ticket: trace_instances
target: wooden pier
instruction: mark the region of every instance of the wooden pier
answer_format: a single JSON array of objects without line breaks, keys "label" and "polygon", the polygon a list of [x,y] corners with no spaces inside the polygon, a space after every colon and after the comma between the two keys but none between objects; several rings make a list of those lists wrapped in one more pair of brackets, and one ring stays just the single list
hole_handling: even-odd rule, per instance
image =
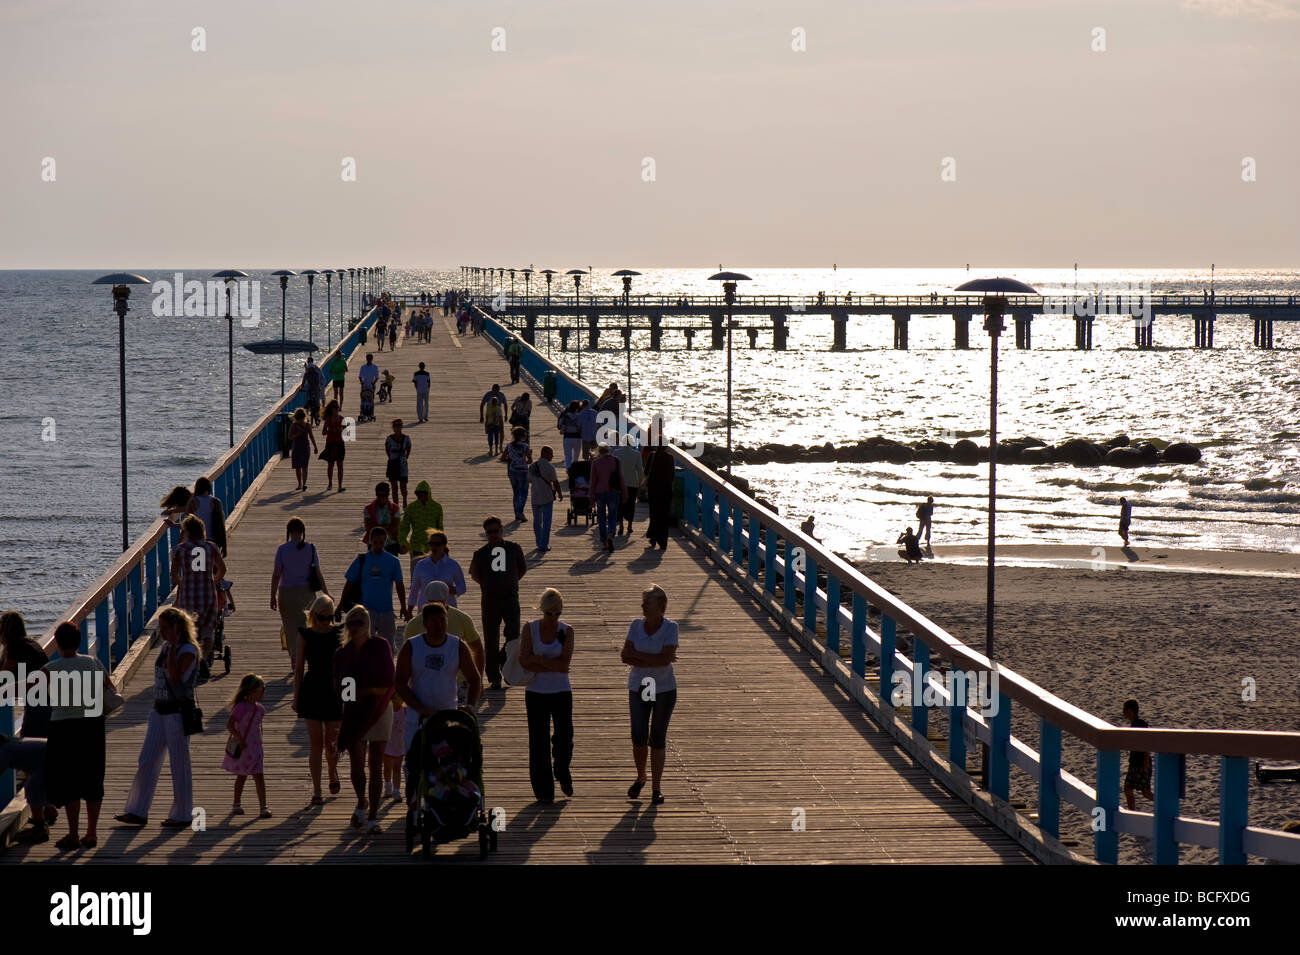
[{"label": "wooden pier", "polygon": [[[644,506],[633,538],[619,538],[615,554],[597,552],[593,528],[564,526],[564,505],[558,504],[550,554],[533,553],[532,526],[507,524],[507,535],[531,554],[521,593],[526,615],[544,586],[555,586],[565,595],[565,618],[576,630],[574,797],[549,806],[535,805],[528,780],[523,690],[489,693],[482,710],[487,804],[505,810],[495,863],[754,863],[841,862],[1025,863],[1032,860],[1014,840],[946,791],[868,718],[859,705],[696,546],[674,534],[667,552],[644,550]],[[343,793],[311,808],[306,726],[290,709],[289,665],[278,642],[279,619],[268,603],[273,556],[291,516],[304,519],[332,593],[341,594],[344,571],[358,551],[362,511],[384,471],[382,445],[391,417],[402,416],[413,443],[410,487],[427,478],[444,510],[453,555],[465,566],[482,540],[481,521],[490,511],[510,517],[510,487],[502,465],[487,457],[477,413],[480,396],[496,381],[513,397],[506,364],[489,340],[456,336],[439,312],[433,343],[374,353],[378,364],[396,375],[394,403],[377,406],[378,422],[360,425],[346,455],[346,492],[325,492],[324,462],[312,461],[308,492],[296,493],[289,459],[271,461],[230,531],[228,569],[239,609],[226,623],[235,668],[198,689],[206,730],[191,739],[195,806],[205,809],[206,829],[171,833],[158,827],[171,800],[169,772],[162,773],[149,826],[138,830],[116,825],[135,767],[151,702],[151,664],[145,663],[126,687],[128,705],[109,719],[107,795],[98,849],[62,854],[51,843],[14,847],[2,858],[8,862],[283,863],[420,862],[404,853],[402,804],[390,801],[381,812],[382,834],[368,838],[347,825],[354,803],[343,759]],[[627,726],[626,670],[618,658],[629,622],[639,613],[640,592],[654,581],[670,594],[669,615],[681,624],[680,701],[672,720],[663,807],[625,798],[634,775]],[[272,819],[259,820],[251,783],[243,799],[249,815],[230,815],[233,777],[221,769],[228,698],[244,673],[256,671],[268,680],[264,752]],[[420,360],[436,372],[429,423],[416,424],[411,376]],[[537,395],[532,444],[562,447],[552,417]],[[468,862],[479,854],[476,840],[439,848],[436,857]],[[357,413],[359,349],[346,387],[345,413]],[[478,619],[477,588],[460,605]]]}]

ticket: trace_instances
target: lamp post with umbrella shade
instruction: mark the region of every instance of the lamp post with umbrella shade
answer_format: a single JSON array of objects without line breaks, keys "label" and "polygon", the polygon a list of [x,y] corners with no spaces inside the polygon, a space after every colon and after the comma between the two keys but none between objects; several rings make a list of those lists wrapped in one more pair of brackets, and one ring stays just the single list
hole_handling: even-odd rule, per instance
[{"label": "lamp post with umbrella shade", "polygon": [[[281,342],[285,342],[286,320],[286,300],[288,279],[299,274],[291,270],[278,270],[270,274],[279,277],[282,296],[282,327]],[[285,376],[286,370],[284,353],[281,352],[281,390],[282,398],[286,391]]]},{"label": "lamp post with umbrella shade", "polygon": [[512,268],[508,270],[510,278],[511,301],[513,306],[515,294],[514,279],[516,270]]},{"label": "lamp post with umbrella shade", "polygon": [[525,300],[527,301],[530,297],[530,286],[531,274],[533,274],[533,268],[529,267],[519,271],[523,275],[525,283]]},{"label": "lamp post with umbrella shade", "polygon": [[566,274],[573,276],[575,291],[575,314],[578,326],[578,351],[577,374],[579,381],[582,377],[582,327],[580,308],[580,291],[581,279],[585,272],[580,269],[571,269]]},{"label": "lamp post with umbrella shade", "polygon": [[312,269],[302,270],[301,274],[306,276],[309,290],[309,332],[308,341],[314,341],[313,299],[313,289],[315,276],[322,273],[318,270]]},{"label": "lamp post with umbrella shade", "polygon": [[213,277],[223,279],[225,284],[226,308],[226,318],[228,325],[228,387],[229,409],[229,446],[233,448],[234,426],[233,374],[233,318],[231,306],[231,283],[237,279],[248,277],[248,273],[238,269],[229,269],[214,273]]},{"label": "lamp post with umbrella shade", "polygon": [[723,282],[724,300],[727,309],[726,320],[727,333],[726,342],[726,422],[727,476],[731,477],[732,463],[732,309],[735,299],[737,281],[751,281],[749,276],[737,272],[720,271],[709,277],[709,281],[719,281]]},{"label": "lamp post with umbrella shade", "polygon": [[327,297],[327,352],[332,349],[332,280],[334,269],[325,269],[320,272],[325,275],[327,284],[327,289],[326,293]]},{"label": "lamp post with umbrella shade", "polygon": [[630,295],[632,278],[640,275],[641,273],[628,269],[621,269],[611,274],[622,279],[625,311],[625,345],[627,372],[627,414],[632,412],[632,361],[631,352]]},{"label": "lamp post with umbrella shade", "polygon": [[547,322],[546,326],[547,330],[547,348],[548,362],[551,357],[551,291],[553,275],[558,273],[553,269],[543,269],[540,273],[545,275],[546,281],[546,298]]},{"label": "lamp post with umbrella shade", "polygon": [[[995,644],[995,557],[996,535],[996,476],[998,445],[997,429],[998,381],[998,346],[1000,334],[1005,328],[1003,320],[1007,307],[1007,294],[1037,294],[1037,289],[1012,278],[997,277],[968,281],[956,287],[955,292],[983,292],[984,326],[990,337],[990,430],[988,493],[988,525],[986,599],[986,630],[985,653],[992,667]],[[987,787],[989,753],[987,745],[983,749],[983,775]]]},{"label": "lamp post with umbrella shade", "polygon": [[346,335],[346,320],[344,303],[346,268],[340,268],[335,270],[335,274],[338,275],[340,282],[340,296],[339,300],[340,322],[340,339],[342,340]]},{"label": "lamp post with umbrella shade", "polygon": [[138,274],[119,272],[102,276],[90,283],[94,285],[113,285],[112,294],[114,302],[114,310],[118,317],[119,343],[119,404],[121,472],[121,516],[122,548],[124,552],[129,548],[128,525],[128,496],[127,473],[125,358],[125,316],[129,310],[130,285],[152,285],[150,280]]}]

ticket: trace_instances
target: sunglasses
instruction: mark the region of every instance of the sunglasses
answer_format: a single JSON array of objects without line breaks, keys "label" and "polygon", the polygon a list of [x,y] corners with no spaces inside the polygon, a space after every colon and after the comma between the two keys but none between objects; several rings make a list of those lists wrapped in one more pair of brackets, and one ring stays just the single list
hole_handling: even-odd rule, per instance
[{"label": "sunglasses", "polygon": [[356,627],[365,627],[365,621],[359,617],[354,619],[348,619],[346,626],[350,629]]}]

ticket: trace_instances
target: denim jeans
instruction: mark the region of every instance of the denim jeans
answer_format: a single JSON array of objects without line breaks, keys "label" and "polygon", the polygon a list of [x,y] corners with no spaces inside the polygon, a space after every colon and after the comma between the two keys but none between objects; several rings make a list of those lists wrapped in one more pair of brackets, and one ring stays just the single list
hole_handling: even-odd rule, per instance
[{"label": "denim jeans", "polygon": [[540,505],[534,503],[532,510],[533,514],[535,540],[539,549],[545,549],[549,547],[549,543],[554,505],[550,504]]},{"label": "denim jeans", "polygon": [[595,495],[596,512],[597,522],[602,543],[614,535],[620,503],[620,491],[608,491]]},{"label": "denim jeans", "polygon": [[527,502],[529,483],[527,471],[511,468],[508,473],[513,493],[513,514],[522,515]]}]

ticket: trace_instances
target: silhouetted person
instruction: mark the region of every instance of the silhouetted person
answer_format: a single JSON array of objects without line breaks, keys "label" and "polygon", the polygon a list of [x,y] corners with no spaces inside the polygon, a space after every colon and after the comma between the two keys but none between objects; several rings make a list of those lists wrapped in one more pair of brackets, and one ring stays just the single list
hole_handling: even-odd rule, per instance
[{"label": "silhouetted person", "polygon": [[[1124,782],[1124,792],[1127,808],[1132,812],[1135,808],[1135,792],[1141,792],[1145,799],[1153,800],[1153,794],[1151,790],[1151,758],[1148,752],[1131,751],[1127,773]],[[1146,728],[1149,724],[1139,717],[1139,705],[1136,699],[1129,698],[1123,703],[1123,714],[1131,728]]]},{"label": "silhouetted person", "polygon": [[934,507],[934,498],[930,495],[923,504],[917,505],[916,516],[918,520],[917,534],[918,540],[924,532],[926,547],[930,545]]},{"label": "silhouetted person", "polygon": [[1132,517],[1132,505],[1125,497],[1121,497],[1120,502],[1120,509],[1119,534],[1123,540],[1124,546],[1129,546],[1129,529]]},{"label": "silhouetted person", "polygon": [[920,548],[918,536],[913,533],[913,529],[909,526],[896,542],[903,544],[904,548],[898,551],[899,556],[909,562],[920,562],[923,558],[923,554]]}]

